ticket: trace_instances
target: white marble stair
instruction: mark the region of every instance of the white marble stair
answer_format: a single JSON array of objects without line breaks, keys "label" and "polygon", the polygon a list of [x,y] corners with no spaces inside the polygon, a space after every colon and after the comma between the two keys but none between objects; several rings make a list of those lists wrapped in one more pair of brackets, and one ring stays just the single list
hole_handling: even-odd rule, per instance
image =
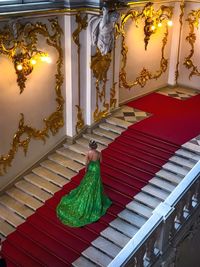
[{"label": "white marble stair", "polygon": [[83,168],[83,165],[62,155],[57,153],[55,153],[48,156],[48,159],[59,164],[64,167],[72,170],[75,172],[77,172]]},{"label": "white marble stair", "polygon": [[98,135],[103,136],[112,140],[113,140],[119,136],[119,134],[117,134],[111,131],[103,129],[99,127],[95,129],[94,128],[93,133]]},{"label": "white marble stair", "polygon": [[84,165],[85,163],[85,156],[74,151],[68,148],[62,147],[58,149],[57,148],[56,152],[62,155],[68,157],[66,158],[72,159],[77,162]]},{"label": "white marble stair", "polygon": [[[82,137],[78,139],[77,138],[76,143],[81,145],[85,147],[87,150],[89,148],[88,143],[89,145],[89,140],[86,138]],[[97,142],[98,146],[97,150],[100,151],[101,151],[107,147],[106,145],[101,144]]]},{"label": "white marble stair", "polygon": [[99,250],[92,246],[89,247],[85,250],[82,252],[83,256],[84,256],[95,263],[96,264],[98,265],[96,266],[102,266],[100,267],[108,266],[109,264],[112,260],[112,258],[107,255]]},{"label": "white marble stair", "polygon": [[188,173],[189,169],[185,167],[180,167],[179,165],[171,163],[172,162],[168,162],[161,167],[164,169],[170,171],[182,176],[182,177],[186,177],[184,176]]},{"label": "white marble stair", "polygon": [[137,232],[139,228],[138,228],[134,225],[133,225],[118,217],[118,218],[115,219],[109,223],[111,227],[118,231],[122,233],[126,236],[130,238]]},{"label": "white marble stair", "polygon": [[83,137],[87,139],[88,139],[88,141],[91,139],[95,140],[97,142],[107,146],[109,144],[113,141],[105,137],[97,135],[98,134],[83,134]]},{"label": "white marble stair", "polygon": [[183,143],[182,147],[196,154],[200,155],[200,146],[191,142],[188,142],[184,144]]},{"label": "white marble stair", "polygon": [[8,210],[9,209],[14,212],[20,216],[25,219],[34,213],[34,211],[27,206],[19,202],[15,199],[6,194],[5,194],[0,197],[0,204],[5,206]]},{"label": "white marble stair", "polygon": [[164,180],[164,179],[156,177],[152,178],[149,182],[149,183],[158,187],[161,189],[165,190],[171,193],[174,189],[176,186],[170,182]]},{"label": "white marble stair", "polygon": [[127,244],[130,239],[130,238],[111,227],[110,226],[108,227],[100,233],[100,235],[109,240],[118,246],[122,248]]},{"label": "white marble stair", "polygon": [[98,238],[93,241],[92,242],[91,244],[99,250],[106,254],[112,258],[114,258],[121,250],[121,248],[112,242],[106,239],[101,236],[98,237]]},{"label": "white marble stair", "polygon": [[162,169],[156,173],[156,176],[172,183],[175,185],[179,184],[183,178],[183,176],[181,176],[172,172],[167,170]]},{"label": "white marble stair", "polygon": [[197,154],[188,150],[183,147],[179,149],[174,153],[177,155],[185,158],[190,160],[191,161],[195,162],[195,163],[199,161],[200,159],[200,155]]},{"label": "white marble stair", "polygon": [[152,215],[152,213],[153,209],[135,200],[134,200],[130,202],[126,205],[126,208],[136,213],[137,213],[147,219]]},{"label": "white marble stair", "polygon": [[189,160],[191,159],[184,159],[183,157],[177,156],[173,156],[168,160],[173,163],[184,167],[190,169],[194,167],[195,163],[196,162]]},{"label": "white marble stair", "polygon": [[4,205],[0,204],[0,219],[6,221],[11,225],[14,227],[16,227],[23,223],[25,220],[20,216],[13,212],[9,209],[7,209]]},{"label": "white marble stair", "polygon": [[126,130],[126,129],[119,126],[114,125],[107,122],[106,122],[99,124],[99,127],[105,130],[113,132],[120,135],[122,132]]},{"label": "white marble stair", "polygon": [[149,185],[144,186],[142,189],[142,191],[152,196],[154,196],[162,201],[166,199],[169,194],[170,193],[165,190],[159,188],[159,187],[148,184]]},{"label": "white marble stair", "polygon": [[126,129],[133,124],[131,123],[126,121],[118,118],[112,117],[110,117],[106,119],[106,123],[107,122],[114,125],[119,126]]}]

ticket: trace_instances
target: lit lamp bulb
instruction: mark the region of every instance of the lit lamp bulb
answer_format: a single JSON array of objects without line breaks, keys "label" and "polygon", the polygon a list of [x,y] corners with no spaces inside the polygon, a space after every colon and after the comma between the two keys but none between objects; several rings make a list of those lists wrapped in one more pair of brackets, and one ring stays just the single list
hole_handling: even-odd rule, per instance
[{"label": "lit lamp bulb", "polygon": [[162,27],[162,23],[160,21],[158,24],[158,27]]},{"label": "lit lamp bulb", "polygon": [[20,65],[16,65],[18,66],[16,67],[18,71],[21,71],[23,68],[21,64],[18,64]]},{"label": "lit lamp bulb", "polygon": [[51,58],[48,56],[42,56],[41,59],[41,61],[45,62],[50,63],[52,62]]},{"label": "lit lamp bulb", "polygon": [[151,30],[154,31],[156,27],[153,25],[152,27],[151,25]]},{"label": "lit lamp bulb", "polygon": [[35,59],[31,59],[30,62],[33,66],[34,65],[37,63]]},{"label": "lit lamp bulb", "polygon": [[172,26],[173,24],[174,23],[170,20],[167,22],[168,26]]}]

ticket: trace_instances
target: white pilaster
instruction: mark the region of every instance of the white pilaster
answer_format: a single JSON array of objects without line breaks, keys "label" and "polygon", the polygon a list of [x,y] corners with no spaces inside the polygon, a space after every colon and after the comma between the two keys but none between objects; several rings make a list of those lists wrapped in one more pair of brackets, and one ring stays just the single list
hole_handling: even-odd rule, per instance
[{"label": "white pilaster", "polygon": [[75,105],[78,104],[78,67],[77,52],[77,48],[73,41],[72,34],[76,25],[74,16],[69,16],[65,15],[64,18],[64,42],[65,52],[64,56],[65,68],[64,72],[65,74],[65,78],[64,85],[65,83],[66,105],[66,132],[67,136],[73,137],[76,133],[75,127],[76,123],[76,109]]}]

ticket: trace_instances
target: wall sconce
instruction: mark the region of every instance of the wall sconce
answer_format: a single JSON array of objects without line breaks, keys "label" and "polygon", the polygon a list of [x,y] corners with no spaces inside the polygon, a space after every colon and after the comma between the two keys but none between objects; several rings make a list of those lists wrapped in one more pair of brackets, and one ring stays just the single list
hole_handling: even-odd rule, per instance
[{"label": "wall sconce", "polygon": [[145,35],[144,41],[145,45],[145,50],[147,50],[147,48],[151,35],[156,32],[157,28],[161,28],[163,24],[164,21],[166,21],[168,26],[172,26],[173,24],[172,20],[171,22],[172,13],[172,9],[166,6],[161,6],[159,10],[155,11],[153,7],[153,3],[149,2],[145,7],[142,13],[142,15],[145,19],[144,33]]},{"label": "wall sconce", "polygon": [[20,88],[20,94],[24,91],[25,87],[25,83],[27,79],[27,76],[31,74],[35,65],[37,64],[38,60],[41,60],[42,62],[51,63],[51,60],[47,53],[42,52],[37,50],[28,52],[29,51],[19,50],[21,51],[17,50],[19,51],[15,51],[13,56],[12,58],[17,76],[17,82]]},{"label": "wall sconce", "polygon": [[[27,79],[27,76],[31,74],[33,70],[35,64],[40,60],[47,63],[51,63],[51,60],[47,53],[41,51],[36,48],[37,38],[36,33],[30,32],[32,27],[30,23],[23,25],[16,21],[11,21],[9,27],[5,27],[0,33],[0,55],[3,54],[9,57],[12,61],[14,65],[15,71],[17,75],[17,82],[20,89],[20,95],[24,91],[25,87],[25,83]],[[38,23],[37,27],[39,28],[40,26]]]}]

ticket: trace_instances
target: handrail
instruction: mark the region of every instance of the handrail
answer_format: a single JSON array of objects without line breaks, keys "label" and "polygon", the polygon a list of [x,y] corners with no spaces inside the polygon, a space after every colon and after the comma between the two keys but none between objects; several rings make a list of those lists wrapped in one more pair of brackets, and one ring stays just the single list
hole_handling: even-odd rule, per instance
[{"label": "handrail", "polygon": [[[200,188],[199,184],[200,164],[200,160],[188,173],[172,192],[166,199],[165,201],[160,203],[153,212],[152,216],[148,220],[139,230],[107,267],[115,267],[126,266],[126,263],[131,261],[136,264],[132,266],[146,266],[150,265],[168,248],[170,239],[178,232],[185,221],[190,218],[194,210],[199,206],[200,200]],[[187,216],[184,214],[187,213]]]}]

